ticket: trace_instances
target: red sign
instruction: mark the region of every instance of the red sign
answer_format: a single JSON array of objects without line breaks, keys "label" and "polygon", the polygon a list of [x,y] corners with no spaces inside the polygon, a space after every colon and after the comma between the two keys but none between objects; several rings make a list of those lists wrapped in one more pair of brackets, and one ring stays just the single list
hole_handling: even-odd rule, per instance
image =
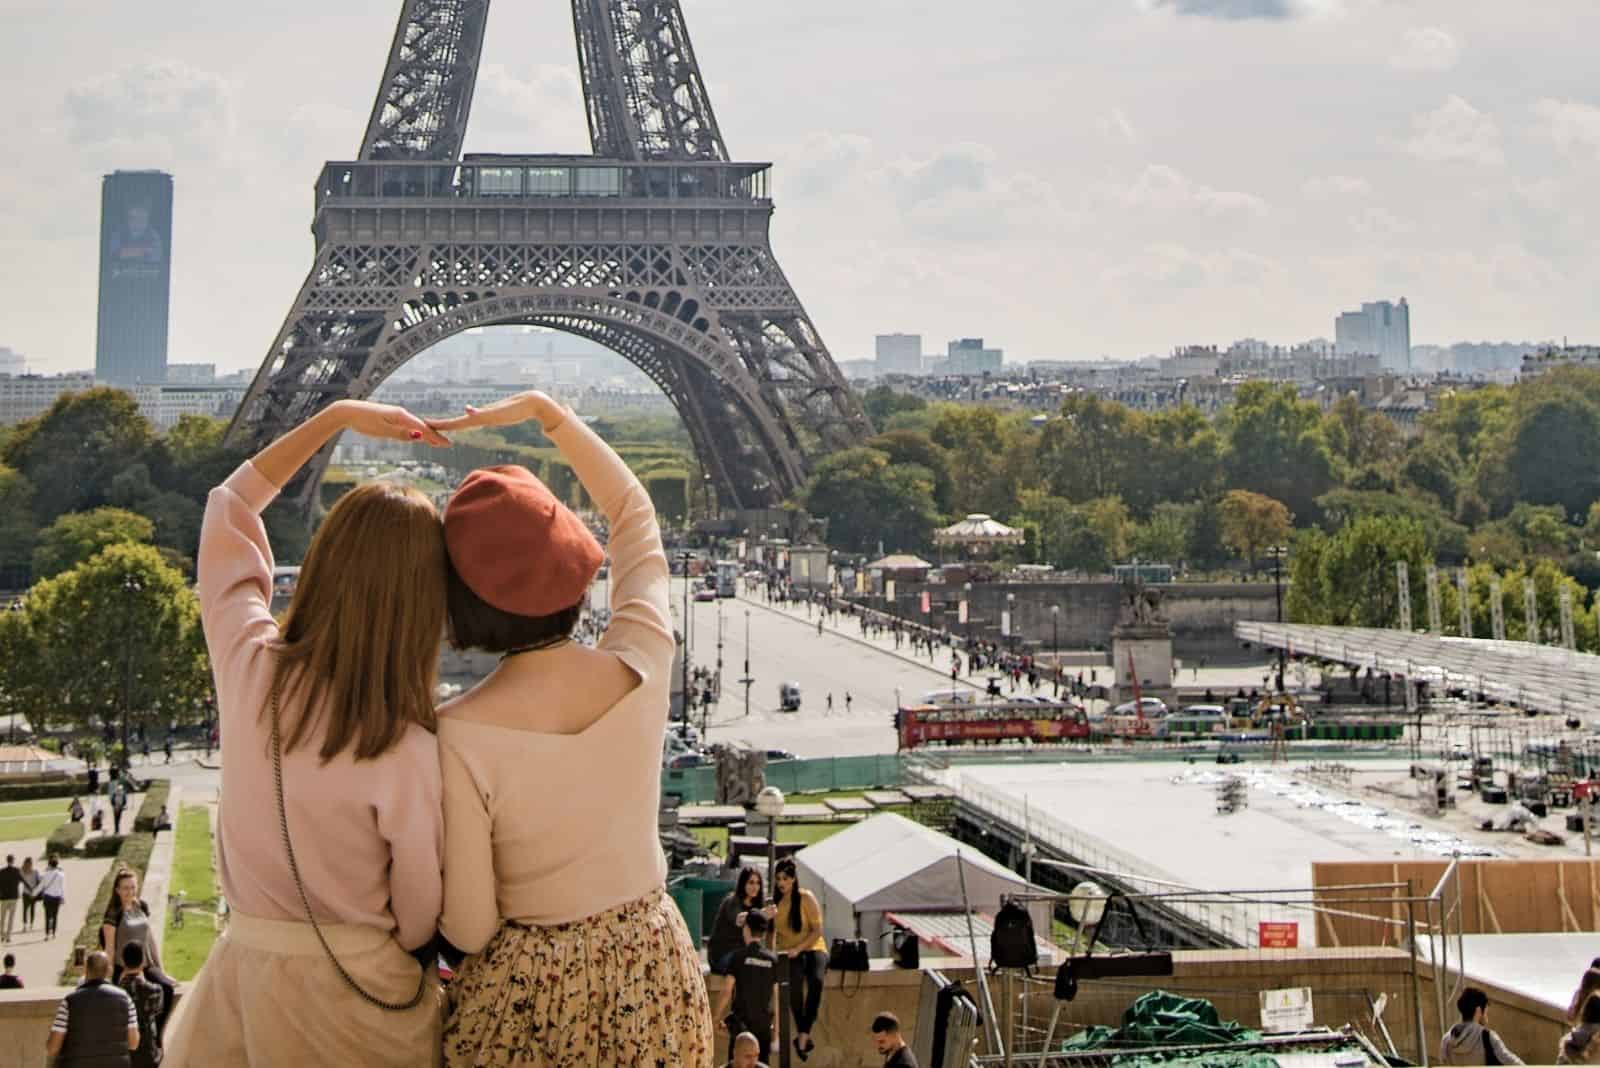
[{"label": "red sign", "polygon": [[920,609],[923,614],[929,614],[930,610],[930,595],[928,591],[922,591],[920,599]]},{"label": "red sign", "polygon": [[1298,922],[1271,922],[1261,921],[1259,925],[1259,947],[1265,949],[1287,949],[1298,948]]}]

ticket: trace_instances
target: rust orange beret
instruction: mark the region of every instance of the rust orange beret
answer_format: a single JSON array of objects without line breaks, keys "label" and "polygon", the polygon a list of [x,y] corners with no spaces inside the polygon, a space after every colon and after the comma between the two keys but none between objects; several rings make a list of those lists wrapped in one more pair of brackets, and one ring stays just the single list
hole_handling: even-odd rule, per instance
[{"label": "rust orange beret", "polygon": [[580,602],[603,562],[604,551],[583,522],[553,494],[543,482],[522,466],[506,465],[474,470],[464,479],[447,504],[444,521],[445,535],[452,566],[468,588],[490,605],[502,611],[527,616],[548,616]]}]

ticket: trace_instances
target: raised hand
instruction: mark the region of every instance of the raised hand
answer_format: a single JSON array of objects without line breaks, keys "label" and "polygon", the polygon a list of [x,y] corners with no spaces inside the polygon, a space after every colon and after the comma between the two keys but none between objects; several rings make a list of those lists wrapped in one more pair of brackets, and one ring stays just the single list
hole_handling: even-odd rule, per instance
[{"label": "raised hand", "polygon": [[434,432],[468,429],[476,427],[505,426],[536,419],[547,429],[560,422],[565,413],[562,406],[542,391],[534,390],[524,392],[483,407],[467,406],[463,415],[446,418],[431,418],[425,421]]},{"label": "raised hand", "polygon": [[346,401],[338,403],[339,412],[346,427],[368,437],[407,441],[420,441],[436,447],[446,447],[451,443],[428,422],[401,407],[368,401]]}]

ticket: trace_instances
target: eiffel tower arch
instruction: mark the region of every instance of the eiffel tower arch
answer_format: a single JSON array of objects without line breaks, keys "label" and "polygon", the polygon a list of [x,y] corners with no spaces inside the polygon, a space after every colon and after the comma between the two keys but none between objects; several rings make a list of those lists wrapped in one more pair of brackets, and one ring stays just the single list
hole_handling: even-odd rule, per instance
[{"label": "eiffel tower arch", "polygon": [[[801,488],[814,458],[863,439],[871,427],[770,249],[770,164],[734,162],[725,149],[677,0],[571,0],[592,156],[461,154],[484,32],[489,0],[405,0],[358,160],[327,162],[317,180],[312,228],[316,251],[313,266],[227,434],[230,444],[257,448],[337,399],[368,397],[390,375],[427,348],[471,326],[534,324],[588,337],[623,355],[654,381],[675,405],[724,507],[772,506]],[[332,448],[315,459],[289,495],[309,511]]]}]

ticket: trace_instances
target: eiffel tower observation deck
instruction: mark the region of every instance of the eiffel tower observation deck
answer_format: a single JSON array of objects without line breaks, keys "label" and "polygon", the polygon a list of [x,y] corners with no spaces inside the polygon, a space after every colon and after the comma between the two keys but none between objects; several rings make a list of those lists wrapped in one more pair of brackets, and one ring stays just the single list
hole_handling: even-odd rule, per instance
[{"label": "eiffel tower observation deck", "polygon": [[[859,442],[871,428],[770,248],[770,164],[730,160],[692,51],[677,0],[571,0],[593,155],[461,154],[489,0],[406,0],[359,159],[326,163],[314,186],[314,263],[228,434],[231,443],[257,447],[340,397],[365,397],[418,353],[464,329],[499,324],[537,325],[582,335],[614,349],[645,372],[673,402],[724,508],[773,506],[801,488],[816,457]],[[328,449],[289,494],[309,510],[330,454]]]}]

